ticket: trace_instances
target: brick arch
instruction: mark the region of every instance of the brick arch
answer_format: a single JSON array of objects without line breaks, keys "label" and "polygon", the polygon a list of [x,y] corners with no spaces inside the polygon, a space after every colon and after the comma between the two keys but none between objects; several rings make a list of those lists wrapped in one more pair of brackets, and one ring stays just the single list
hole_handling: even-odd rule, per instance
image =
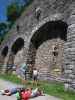
[{"label": "brick arch", "polygon": [[5,46],[4,47],[1,52],[0,61],[1,66],[5,65],[4,64],[5,58],[7,57],[8,53],[8,49],[9,49],[7,45]]},{"label": "brick arch", "polygon": [[24,39],[22,37],[18,37],[13,43],[11,47],[10,53],[8,58],[7,65],[8,66],[7,71],[12,71],[12,66],[13,68],[15,58],[17,54],[24,46]]},{"label": "brick arch", "polygon": [[11,53],[12,51],[15,55],[19,50],[21,50],[22,47],[24,47],[24,39],[20,37],[16,39],[11,48]]},{"label": "brick arch", "polygon": [[36,25],[37,26],[33,28],[30,36],[28,41],[30,44],[30,41],[34,33],[38,30],[40,30],[38,29],[47,23],[51,21],[56,21],[60,20],[64,22],[65,21],[64,17],[62,13],[55,13],[57,14],[53,14],[45,18],[40,22]]},{"label": "brick arch", "polygon": [[65,41],[67,40],[67,36],[66,38],[67,32],[67,24],[64,22],[60,20],[56,21],[52,21],[48,22],[38,29],[34,34],[31,39],[31,41],[35,46],[36,50],[43,42],[44,41],[49,40],[47,39],[59,38]]},{"label": "brick arch", "polygon": [[59,41],[56,39],[58,38],[63,41],[66,41],[67,37],[67,23],[61,20],[50,20],[52,21],[48,20],[47,21],[46,23],[45,23],[40,27],[36,29],[35,28],[36,32],[35,30],[34,33],[30,39],[29,52],[28,51],[29,55],[28,53],[29,56],[27,60],[27,64],[28,63],[33,66],[31,66],[32,70],[34,66],[35,68],[34,64],[35,66],[36,54],[36,53],[39,47],[45,42],[49,40],[55,39],[55,41]]},{"label": "brick arch", "polygon": [[8,53],[8,46],[5,46],[2,51],[1,54],[3,57],[6,57]]}]

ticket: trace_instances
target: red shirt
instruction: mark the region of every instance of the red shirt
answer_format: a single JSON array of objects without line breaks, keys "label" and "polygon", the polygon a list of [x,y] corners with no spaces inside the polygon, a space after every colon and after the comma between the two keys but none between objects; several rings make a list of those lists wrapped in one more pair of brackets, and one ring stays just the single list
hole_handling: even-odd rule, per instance
[{"label": "red shirt", "polygon": [[26,91],[21,93],[22,100],[28,100],[30,98],[31,92],[30,91]]}]

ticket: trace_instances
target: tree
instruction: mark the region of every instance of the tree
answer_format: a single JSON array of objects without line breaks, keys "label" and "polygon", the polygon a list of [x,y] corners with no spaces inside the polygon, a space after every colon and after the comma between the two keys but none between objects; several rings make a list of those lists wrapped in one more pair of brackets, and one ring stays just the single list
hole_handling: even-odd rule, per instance
[{"label": "tree", "polygon": [[32,0],[23,0],[24,2],[25,7],[26,6],[32,3],[34,1]]},{"label": "tree", "polygon": [[8,28],[7,24],[5,23],[0,23],[0,36],[2,36],[7,32]]},{"label": "tree", "polygon": [[16,22],[16,19],[20,16],[21,6],[19,6],[19,4],[15,2],[16,3],[10,3],[12,4],[8,5],[7,10],[7,14],[6,12],[7,16],[7,21],[11,22],[12,24],[15,20]]},{"label": "tree", "polygon": [[0,24],[0,45],[2,41],[3,41],[4,37],[8,30],[8,25],[6,23],[2,22]]},{"label": "tree", "polygon": [[29,1],[30,0],[23,0],[25,4],[26,5]]}]

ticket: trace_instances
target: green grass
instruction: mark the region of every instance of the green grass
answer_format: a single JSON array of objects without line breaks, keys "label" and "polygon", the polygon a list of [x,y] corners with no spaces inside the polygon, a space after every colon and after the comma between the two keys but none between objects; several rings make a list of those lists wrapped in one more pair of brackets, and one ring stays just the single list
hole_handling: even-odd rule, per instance
[{"label": "green grass", "polygon": [[[50,95],[58,97],[63,99],[64,100],[75,100],[75,93],[71,91],[69,91],[65,92],[64,89],[63,83],[53,82],[49,82],[41,81],[38,83],[38,87],[42,89],[43,91],[44,89],[44,92]],[[0,78],[11,81],[12,82],[19,84],[23,84],[20,82],[22,82],[20,78],[19,79],[16,75],[12,75],[8,74],[6,75],[5,73],[4,75],[0,75]],[[28,87],[33,87],[32,82],[33,81],[27,81],[25,85]],[[34,87],[35,89],[35,86]]]},{"label": "green grass", "polygon": [[21,79],[16,76],[17,75],[5,74],[0,74],[0,79],[2,79],[10,81],[14,83],[21,84]]},{"label": "green grass", "polygon": [[64,100],[75,100],[75,93],[71,91],[67,92],[69,91],[65,92],[64,89],[64,87],[62,83],[58,83],[54,82],[56,83],[47,83],[43,84],[44,91],[48,94],[51,95],[62,98]]}]

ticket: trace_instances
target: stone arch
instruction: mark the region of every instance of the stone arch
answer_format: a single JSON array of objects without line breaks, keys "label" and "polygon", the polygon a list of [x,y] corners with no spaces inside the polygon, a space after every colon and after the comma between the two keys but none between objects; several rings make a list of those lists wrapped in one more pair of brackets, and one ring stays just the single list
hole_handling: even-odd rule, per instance
[{"label": "stone arch", "polygon": [[5,46],[2,51],[1,54],[3,57],[6,57],[8,53],[8,46]]},{"label": "stone arch", "polygon": [[9,69],[13,69],[12,68],[14,64],[15,58],[17,54],[24,46],[24,39],[20,37],[19,38],[18,37],[12,45],[11,48],[11,52],[10,52],[7,64],[9,67]]},{"label": "stone arch", "polygon": [[13,44],[11,50],[12,53],[15,54],[20,50],[21,50],[21,49],[24,45],[24,39],[20,38],[16,39],[16,40]]},{"label": "stone arch", "polygon": [[40,22],[39,21],[38,25],[35,26],[37,27],[34,27],[31,33],[31,36],[29,37],[29,41],[28,41],[29,43],[34,33],[41,27],[47,23],[51,21],[56,21],[60,20],[64,22],[65,21],[64,17],[62,13],[56,13],[54,14],[53,14],[45,18]]},{"label": "stone arch", "polygon": [[8,46],[6,46],[2,49],[0,62],[1,66],[5,65],[4,64],[5,59],[8,53]]},{"label": "stone arch", "polygon": [[[67,38],[67,26],[66,22],[65,22],[61,20],[52,20],[54,21],[50,20],[52,21],[46,21],[48,22],[44,24],[39,28],[35,30],[37,31],[34,31],[34,33],[30,39],[29,52],[28,51],[29,55],[28,53],[29,56],[27,60],[27,64],[28,63],[33,66],[30,67],[33,69],[33,67],[37,67],[38,71],[39,69],[41,74],[42,72],[46,71],[46,75],[47,74],[49,70],[49,65],[48,67],[46,66],[50,63],[49,62],[45,62],[48,64],[44,64],[42,67],[41,63],[40,61],[36,59],[36,55],[39,50],[41,50],[41,49],[43,46],[43,50],[42,48],[43,51],[45,48],[45,50],[43,53],[42,52],[42,51],[41,51],[39,55],[40,56],[41,54],[45,54],[44,53],[46,51],[45,46],[46,47],[48,48],[49,51],[51,49],[49,48],[48,47],[50,42],[50,44],[53,43],[52,45],[53,45],[58,49],[53,49],[55,50],[51,52],[55,55],[52,56],[57,56],[56,55],[58,56],[59,48],[58,50],[59,46],[61,49],[61,46],[60,45],[64,43],[65,40],[66,42]],[[47,55],[48,57],[45,56],[46,57],[44,58],[48,58],[48,61],[50,57]],[[44,66],[47,67],[47,70],[45,67],[45,71],[44,69]],[[55,60],[56,57],[52,60],[56,61]],[[46,43],[47,43],[48,46],[46,46]],[[42,57],[42,58],[44,57],[43,55]],[[36,63],[37,61],[38,63]],[[36,65],[38,64],[38,66]],[[40,64],[41,66],[39,66]],[[53,42],[54,41],[56,42]],[[63,48],[63,45],[62,46]],[[38,55],[37,56],[38,58]],[[42,60],[43,62],[43,59]]]}]

